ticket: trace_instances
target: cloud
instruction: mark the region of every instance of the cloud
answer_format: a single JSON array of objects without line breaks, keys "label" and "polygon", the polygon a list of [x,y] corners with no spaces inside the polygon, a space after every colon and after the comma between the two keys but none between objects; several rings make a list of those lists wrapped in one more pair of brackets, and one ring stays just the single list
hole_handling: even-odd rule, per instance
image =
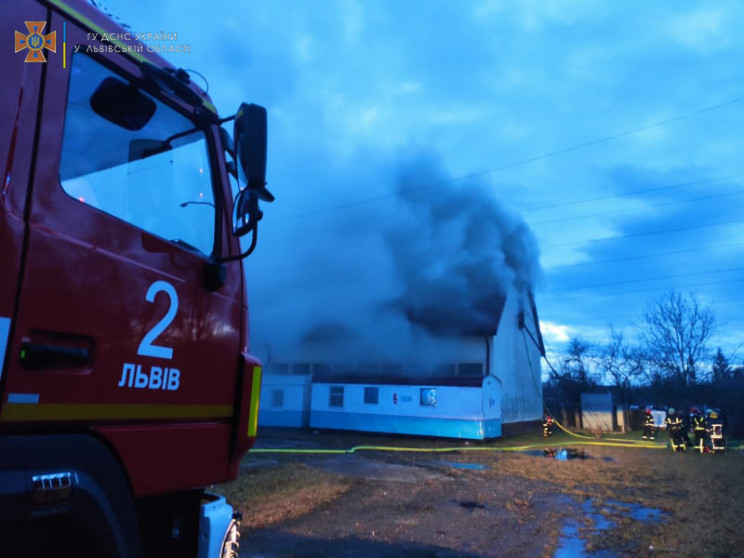
[{"label": "cloud", "polygon": [[551,345],[556,344],[561,344],[569,341],[571,334],[571,330],[570,326],[557,324],[549,321],[540,321],[540,327],[543,337],[547,343]]},{"label": "cloud", "polygon": [[723,8],[716,6],[702,8],[689,12],[683,13],[671,18],[665,26],[667,34],[679,43],[689,48],[705,52],[728,46],[723,31],[727,18]]}]

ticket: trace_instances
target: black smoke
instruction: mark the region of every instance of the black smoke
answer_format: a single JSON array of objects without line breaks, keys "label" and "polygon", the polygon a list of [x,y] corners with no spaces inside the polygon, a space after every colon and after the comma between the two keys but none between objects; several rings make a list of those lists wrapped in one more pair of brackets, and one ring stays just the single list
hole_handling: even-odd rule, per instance
[{"label": "black smoke", "polygon": [[497,332],[506,297],[511,290],[533,289],[540,274],[537,243],[525,222],[502,207],[480,182],[474,179],[455,181],[448,178],[431,155],[422,155],[402,168],[397,187],[397,196],[400,202],[402,217],[390,225],[386,235],[386,242],[404,291],[390,302],[410,321],[434,336],[492,335]]},{"label": "black smoke", "polygon": [[[426,358],[435,361],[442,337],[481,336],[496,334],[507,295],[514,290],[532,289],[540,276],[536,241],[525,222],[495,201],[497,192],[478,179],[455,179],[444,170],[435,154],[424,153],[379,171],[370,163],[366,170],[342,169],[333,188],[307,190],[306,199],[331,208],[307,217],[289,215],[266,226],[274,229],[263,237],[257,254],[247,261],[253,348],[265,361],[356,362]],[[333,201],[344,194],[353,202],[334,208]],[[309,196],[325,195],[327,199],[319,203]],[[368,203],[355,203],[353,198],[375,200]]]}]

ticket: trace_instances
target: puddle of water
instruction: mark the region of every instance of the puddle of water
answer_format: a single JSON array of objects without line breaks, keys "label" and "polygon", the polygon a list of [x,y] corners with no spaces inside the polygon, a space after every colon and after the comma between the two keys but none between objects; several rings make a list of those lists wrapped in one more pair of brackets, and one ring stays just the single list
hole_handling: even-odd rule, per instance
[{"label": "puddle of water", "polygon": [[571,521],[563,527],[559,543],[559,547],[553,555],[554,558],[575,558],[585,555],[585,543],[580,537],[577,522]]},{"label": "puddle of water", "polygon": [[591,518],[595,530],[600,531],[606,530],[611,528],[615,525],[615,521],[607,517],[600,512],[607,511],[607,507],[603,506],[598,508],[595,507],[596,502],[591,499],[586,499],[582,505],[582,509],[585,516]]},{"label": "puddle of water", "polygon": [[[591,499],[587,499],[581,505],[584,516],[590,518],[595,531],[601,531],[614,528],[617,522],[604,514],[626,515],[637,521],[660,522],[668,517],[661,509],[647,507],[637,503],[629,503],[616,500],[606,500],[603,504]],[[554,554],[554,558],[578,558],[590,556],[597,557],[607,555],[603,553],[586,553],[586,542],[581,536],[578,522],[570,519],[563,528],[559,540],[559,546]]]},{"label": "puddle of water", "polygon": [[459,469],[476,470],[485,470],[490,468],[489,466],[484,464],[470,463],[457,462],[445,461],[433,461],[432,463],[436,465],[441,465]]}]

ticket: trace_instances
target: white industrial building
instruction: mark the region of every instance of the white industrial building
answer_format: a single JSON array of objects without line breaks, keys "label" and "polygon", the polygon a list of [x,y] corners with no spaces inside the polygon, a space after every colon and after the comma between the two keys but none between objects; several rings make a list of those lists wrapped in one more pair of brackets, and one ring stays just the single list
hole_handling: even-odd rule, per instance
[{"label": "white industrial building", "polygon": [[544,351],[534,299],[530,292],[512,290],[497,306],[499,315],[490,321],[490,329],[465,335],[435,335],[420,345],[412,345],[406,353],[394,358],[371,359],[366,357],[355,358],[342,334],[334,343],[332,336],[324,338],[323,342],[283,343],[264,334],[254,346],[254,352],[263,360],[264,370],[259,416],[259,426],[305,427],[355,430],[477,439],[497,437],[538,421],[543,415],[541,361]]}]

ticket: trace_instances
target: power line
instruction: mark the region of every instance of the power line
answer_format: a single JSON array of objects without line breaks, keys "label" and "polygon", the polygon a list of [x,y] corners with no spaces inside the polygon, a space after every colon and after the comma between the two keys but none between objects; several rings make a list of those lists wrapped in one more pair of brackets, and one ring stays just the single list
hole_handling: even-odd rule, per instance
[{"label": "power line", "polygon": [[[622,158],[624,162],[643,160],[651,158],[656,160],[661,155],[700,149],[706,147],[726,143],[744,138],[744,134],[735,134],[718,140],[695,144],[689,144],[683,147],[678,147],[660,151],[649,151],[636,155]],[[580,165],[582,166],[561,170],[553,170],[547,175],[520,177],[522,182],[528,182],[532,183],[547,180],[555,180],[555,177],[576,174],[584,172],[588,168],[593,168],[587,165]],[[580,200],[531,207],[523,209],[524,213],[539,211],[563,205],[569,205],[586,203],[593,200]],[[640,190],[640,191],[617,194],[617,196],[633,195],[635,193],[642,193],[646,190]],[[682,183],[680,186],[697,183]]]},{"label": "power line", "polygon": [[304,217],[313,216],[373,203],[401,195],[441,186],[450,183],[486,175],[548,159],[625,137],[663,126],[702,114],[730,106],[744,101],[744,97],[739,97],[728,101],[678,115],[670,118],[657,121],[651,124],[602,137],[564,148],[509,163],[489,169],[439,181],[433,183],[399,191],[316,210],[299,213],[297,217]]},{"label": "power line", "polygon": [[[591,214],[553,219],[529,224],[535,226],[595,217],[600,217],[648,209],[664,207],[686,203],[736,195],[744,194],[744,190],[733,191],[677,200],[668,202],[662,202],[655,204],[650,204],[643,206],[606,211]],[[602,198],[596,198],[590,201],[597,201],[633,195],[640,192],[637,191],[632,193],[619,194]],[[688,183],[683,185],[704,183],[744,176],[744,173],[723,178],[706,180],[693,183]],[[672,188],[678,186],[669,186],[665,187],[650,189],[642,192],[646,193],[650,191],[655,191]],[[586,200],[575,204],[588,203]],[[572,204],[558,204],[563,206]]]},{"label": "power line", "polygon": [[495,172],[522,165],[550,158],[596,145],[645,131],[715,110],[735,104],[743,101],[744,97],[739,97],[725,102],[700,109],[655,122],[651,124],[600,138],[537,156],[510,163],[484,172]]},{"label": "power line", "polygon": [[566,287],[555,289],[549,289],[550,293],[569,290],[591,289],[611,286],[638,283],[644,283],[654,281],[659,281],[689,277],[703,275],[733,272],[744,271],[744,267],[733,268],[718,270],[710,270],[706,271],[672,275],[650,278],[627,280],[587,285],[581,285],[573,287]]},{"label": "power line", "polygon": [[722,226],[744,222],[744,219],[737,219],[735,220],[723,221],[711,223],[701,224],[675,228],[662,229],[654,231],[650,231],[620,235],[610,237],[570,242],[566,243],[551,245],[540,247],[546,249],[581,245],[618,240],[663,234],[712,227]]},{"label": "power line", "polygon": [[545,271],[550,271],[577,267],[595,265],[600,265],[610,263],[616,263],[674,255],[678,255],[697,252],[706,251],[718,248],[727,248],[744,246],[744,242],[736,242],[738,243],[718,244],[697,248],[693,248],[681,250],[660,252],[649,254],[630,256],[605,260],[600,260],[555,266],[548,267]]},{"label": "power line", "polygon": [[351,208],[389,199],[404,194],[414,193],[426,189],[437,187],[456,182],[489,174],[496,171],[490,170],[486,170],[448,179],[417,187],[363,199],[334,206],[323,209],[310,211],[297,214],[296,217],[304,217],[317,215]]},{"label": "power line", "polygon": [[[669,286],[661,286],[657,287],[652,287],[645,289],[637,289],[626,291],[615,291],[607,293],[588,293],[584,292],[571,295],[563,295],[544,298],[540,297],[541,302],[562,301],[568,299],[575,299],[615,297],[624,295],[666,291],[669,290]],[[732,283],[744,282],[744,276],[732,279],[702,282],[679,285],[675,288],[679,290],[705,286],[718,285]]]}]

